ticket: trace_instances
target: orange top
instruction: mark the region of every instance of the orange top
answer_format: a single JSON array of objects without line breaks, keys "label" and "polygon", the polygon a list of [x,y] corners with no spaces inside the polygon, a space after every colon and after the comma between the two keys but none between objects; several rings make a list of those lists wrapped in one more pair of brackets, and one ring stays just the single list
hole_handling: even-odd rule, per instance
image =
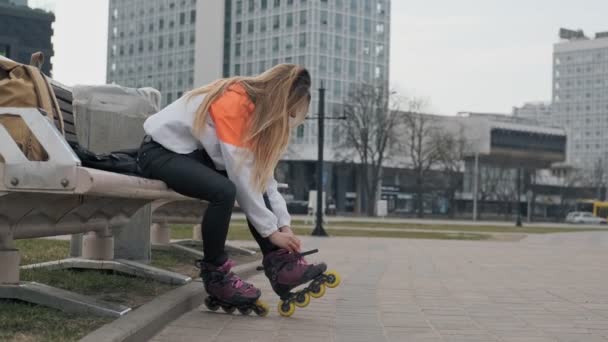
[{"label": "orange top", "polygon": [[242,85],[238,84],[234,84],[229,87],[227,91],[211,104],[209,112],[214,122],[216,133],[219,139],[224,142],[237,147],[244,147],[244,139],[246,132],[247,125],[255,107]]}]

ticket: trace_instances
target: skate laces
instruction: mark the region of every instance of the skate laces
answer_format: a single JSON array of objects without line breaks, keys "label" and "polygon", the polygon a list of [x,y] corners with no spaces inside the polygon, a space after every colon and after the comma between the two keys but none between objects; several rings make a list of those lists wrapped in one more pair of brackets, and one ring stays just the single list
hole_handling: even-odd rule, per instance
[{"label": "skate laces", "polygon": [[233,261],[234,260],[228,259],[223,265],[218,268],[218,271],[225,273],[227,278],[231,283],[233,287],[239,289],[244,286],[247,288],[251,286],[251,285],[245,282],[239,277],[234,273],[229,271],[237,264]]}]

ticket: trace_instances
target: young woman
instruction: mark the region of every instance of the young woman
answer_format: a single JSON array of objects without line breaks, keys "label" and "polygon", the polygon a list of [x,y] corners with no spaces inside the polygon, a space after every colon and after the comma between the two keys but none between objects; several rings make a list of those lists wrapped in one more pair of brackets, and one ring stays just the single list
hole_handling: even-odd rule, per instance
[{"label": "young woman", "polygon": [[283,297],[292,288],[320,276],[326,269],[325,264],[311,265],[305,262],[300,252],[300,241],[290,228],[290,217],[284,200],[278,191],[273,174],[279,159],[289,143],[291,130],[303,122],[309,108],[311,79],[307,70],[296,65],[281,64],[255,77],[235,77],[219,80],[192,91],[145,121],[144,128],[147,134],[139,154],[139,163],[145,177],[161,180],[178,193],[191,197],[206,200],[209,204],[202,221],[204,259],[199,261],[203,282],[210,297],[206,303],[212,309],[222,306],[228,312],[237,307],[242,312],[254,310],[259,314],[264,314],[264,309],[258,301],[261,292],[229,271],[235,265],[226,255],[224,248],[235,198],[246,215],[250,230],[262,251],[266,273],[275,291]]}]

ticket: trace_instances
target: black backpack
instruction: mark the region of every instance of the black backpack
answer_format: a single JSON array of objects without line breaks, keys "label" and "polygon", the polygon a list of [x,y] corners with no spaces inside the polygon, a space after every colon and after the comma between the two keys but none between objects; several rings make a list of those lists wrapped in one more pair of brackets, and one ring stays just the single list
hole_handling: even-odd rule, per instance
[{"label": "black backpack", "polygon": [[123,174],[135,176],[142,176],[137,162],[137,158],[139,149],[128,149],[112,152],[108,154],[97,154],[83,147],[76,142],[68,142],[78,157],[81,161],[83,166],[95,169],[98,169]]}]

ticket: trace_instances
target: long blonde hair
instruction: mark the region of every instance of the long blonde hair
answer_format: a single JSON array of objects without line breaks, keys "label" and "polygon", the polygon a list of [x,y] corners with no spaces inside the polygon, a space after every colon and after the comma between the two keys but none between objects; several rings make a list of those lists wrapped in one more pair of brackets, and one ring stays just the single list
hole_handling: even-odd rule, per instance
[{"label": "long blonde hair", "polygon": [[219,80],[190,92],[190,96],[206,95],[196,114],[193,125],[193,134],[197,137],[204,133],[204,129],[210,106],[234,84],[239,84],[244,88],[255,107],[247,126],[243,143],[253,154],[253,168],[252,181],[256,189],[261,192],[265,190],[267,183],[273,175],[276,166],[281,156],[287,148],[290,138],[291,130],[289,117],[295,118],[296,122],[301,123],[307,114],[310,101],[310,92],[311,80],[310,75],[306,69],[300,66],[291,64],[279,64],[259,75],[250,77],[238,76]]}]

